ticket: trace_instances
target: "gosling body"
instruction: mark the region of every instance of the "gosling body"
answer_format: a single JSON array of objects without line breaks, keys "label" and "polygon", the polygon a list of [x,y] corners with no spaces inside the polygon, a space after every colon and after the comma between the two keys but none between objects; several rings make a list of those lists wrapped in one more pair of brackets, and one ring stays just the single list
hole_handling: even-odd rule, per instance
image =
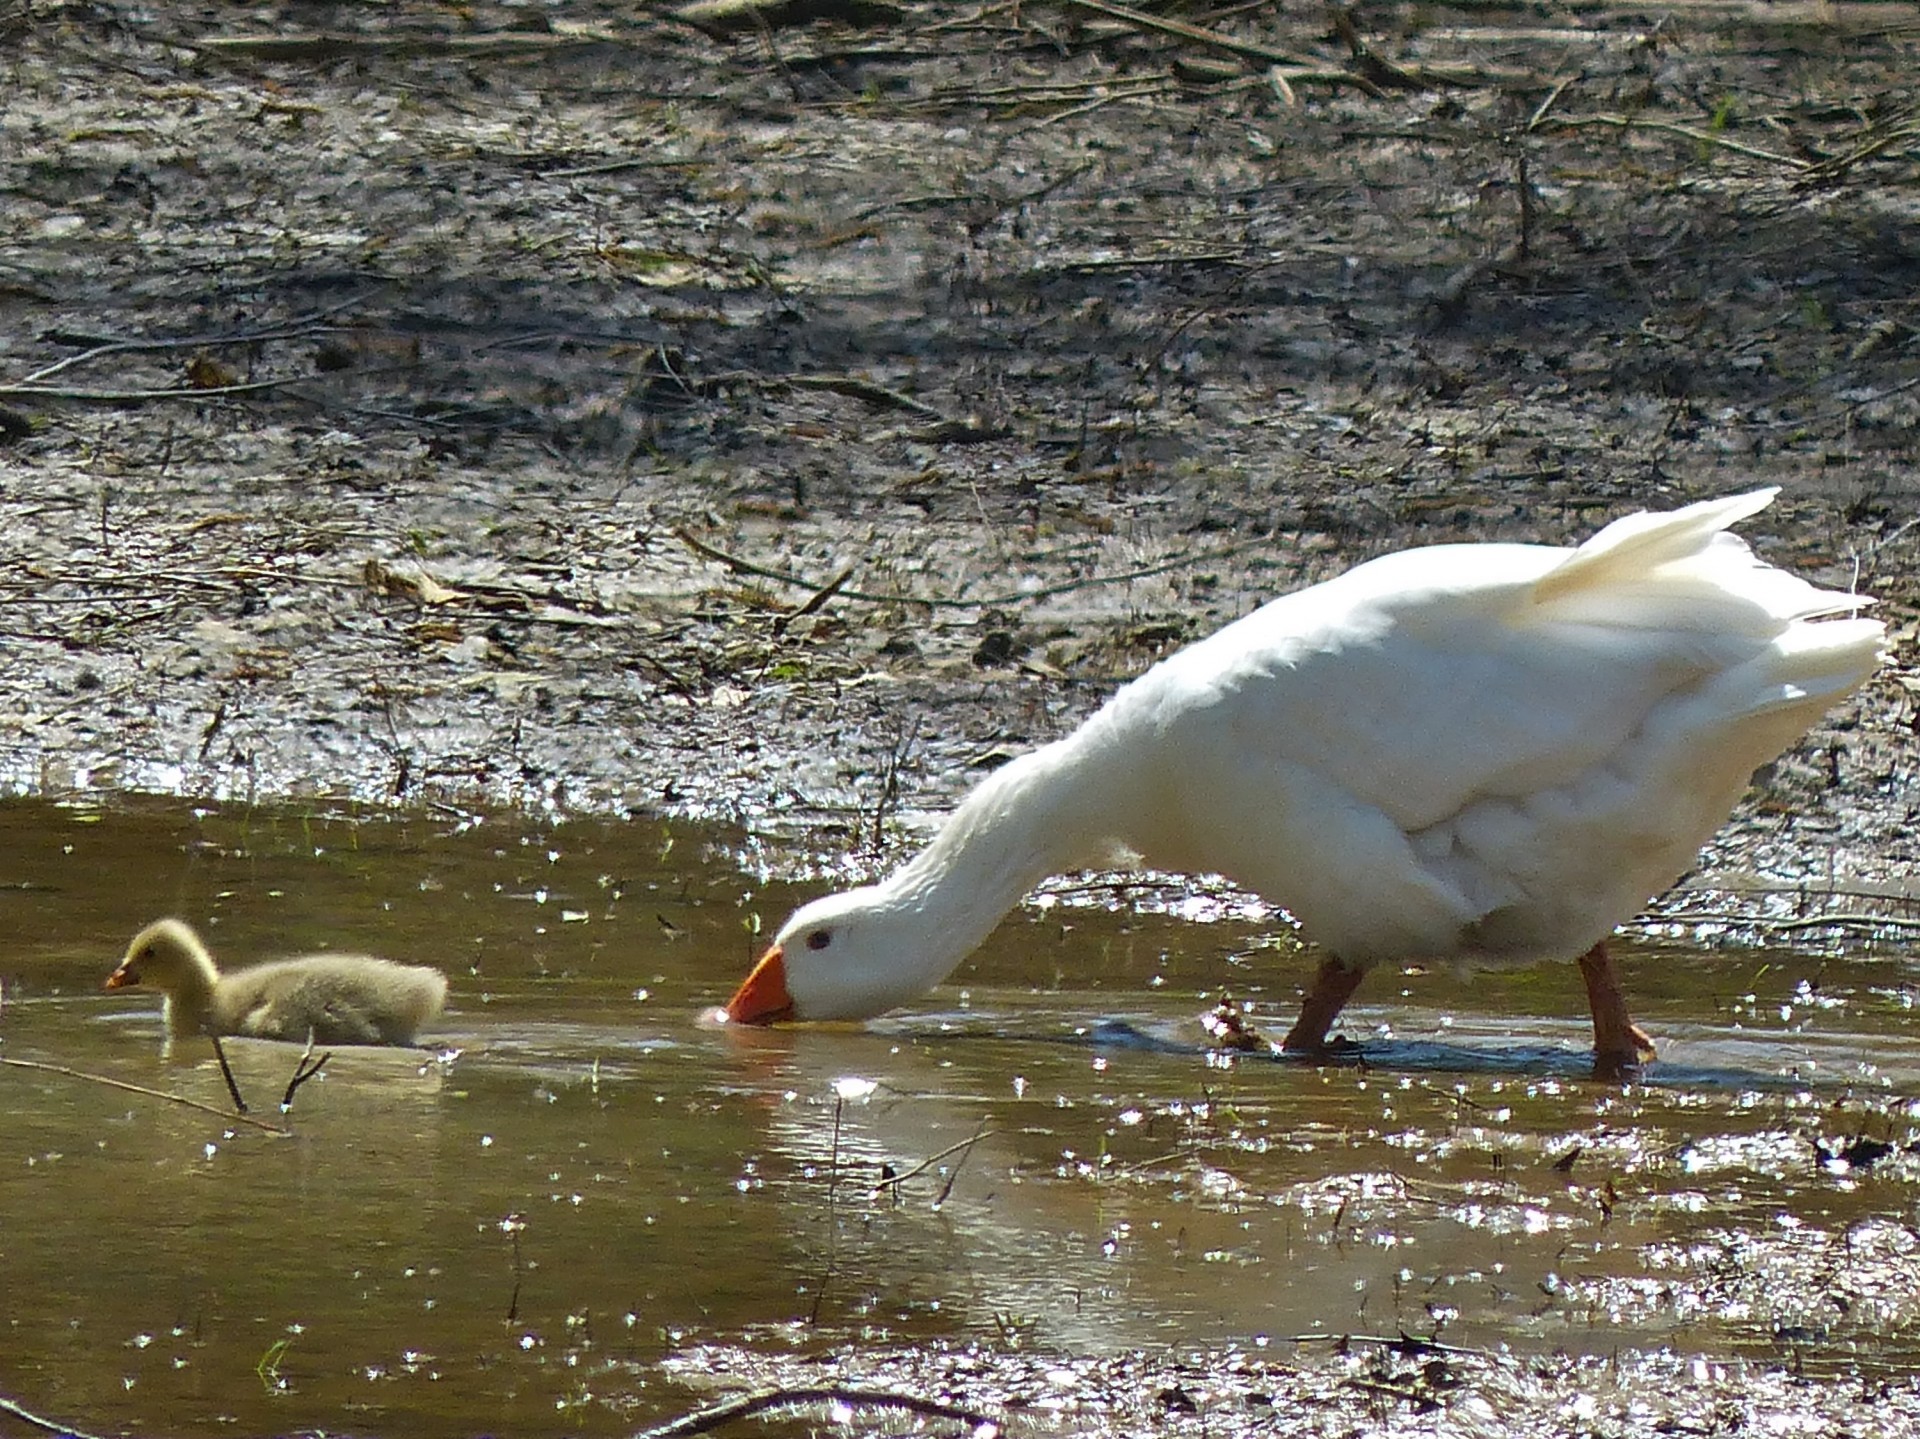
[{"label": "gosling body", "polygon": [[408,1046],[414,1043],[420,1028],[442,1011],[448,983],[439,971],[360,954],[320,953],[270,961],[223,975],[194,929],[178,919],[163,919],[140,931],[103,987],[111,990],[144,985],[159,989],[164,997],[164,1019],[170,1039],[199,1035],[234,1035],[319,1044]]}]

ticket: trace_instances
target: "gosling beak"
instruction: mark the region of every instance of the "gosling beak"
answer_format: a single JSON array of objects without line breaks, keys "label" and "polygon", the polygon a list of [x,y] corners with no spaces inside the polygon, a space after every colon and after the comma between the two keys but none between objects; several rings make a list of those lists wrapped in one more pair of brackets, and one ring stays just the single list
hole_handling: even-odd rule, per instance
[{"label": "gosling beak", "polygon": [[103,989],[110,990],[135,986],[139,983],[137,974],[122,965],[107,977],[103,985]]},{"label": "gosling beak", "polygon": [[776,943],[769,948],[731,998],[724,1010],[729,1022],[741,1024],[768,1024],[793,1017],[793,1002],[787,990],[783,951]]}]

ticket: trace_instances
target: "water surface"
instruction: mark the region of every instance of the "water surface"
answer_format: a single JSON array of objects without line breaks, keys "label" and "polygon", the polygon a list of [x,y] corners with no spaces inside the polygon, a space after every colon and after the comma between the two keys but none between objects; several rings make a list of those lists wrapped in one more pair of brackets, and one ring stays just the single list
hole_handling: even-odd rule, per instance
[{"label": "water surface", "polygon": [[1914,1092],[1920,1073],[1910,964],[1898,957],[1629,950],[1625,982],[1664,1057],[1640,1085],[1585,1078],[1583,996],[1571,965],[1462,977],[1447,971],[1371,975],[1349,1018],[1368,1062],[1338,1068],[1207,1053],[1199,1018],[1226,988],[1279,1030],[1311,965],[1241,919],[1206,924],[1068,905],[1017,914],[961,975],[915,1010],[869,1026],[739,1032],[705,1020],[794,901],[814,892],[749,873],[738,834],[646,820],[531,826],[523,819],[144,805],[97,809],[20,801],[0,807],[0,866],[12,940],[1,962],[0,1057],[63,1066],[225,1106],[226,1090],[205,1044],[163,1052],[157,996],[97,988],[135,929],[164,912],[188,917],[230,963],[317,947],[360,948],[446,969],[451,1003],[422,1051],[342,1050],[277,1113],[298,1047],[233,1040],[228,1052],[254,1111],[290,1136],[44,1069],[0,1068],[0,1392],[96,1432],[615,1435],[684,1411],[726,1380],[703,1355],[953,1343],[1100,1354],[1160,1345],[1285,1353],[1306,1335],[1408,1332],[1474,1348],[1609,1354],[1629,1347],[1895,1372],[1920,1358]]}]

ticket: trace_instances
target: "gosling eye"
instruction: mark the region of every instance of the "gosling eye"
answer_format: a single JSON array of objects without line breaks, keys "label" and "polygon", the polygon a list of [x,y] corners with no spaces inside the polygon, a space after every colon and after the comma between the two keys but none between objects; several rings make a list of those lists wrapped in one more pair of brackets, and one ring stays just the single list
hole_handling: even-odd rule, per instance
[{"label": "gosling eye", "polygon": [[833,938],[831,930],[822,928],[810,932],[806,937],[806,944],[809,949],[815,951],[824,950],[830,946]]}]

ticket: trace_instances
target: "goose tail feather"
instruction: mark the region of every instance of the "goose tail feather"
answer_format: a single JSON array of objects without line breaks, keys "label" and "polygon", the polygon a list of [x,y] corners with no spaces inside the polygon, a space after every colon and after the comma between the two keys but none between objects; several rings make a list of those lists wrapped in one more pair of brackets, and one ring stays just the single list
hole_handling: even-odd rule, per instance
[{"label": "goose tail feather", "polygon": [[1671,512],[1635,514],[1610,524],[1535,583],[1529,596],[1543,618],[1564,622],[1769,637],[1802,620],[1854,612],[1873,602],[1869,597],[1823,589],[1759,559],[1728,527],[1764,509],[1779,491],[1770,488],[1690,505]]}]

